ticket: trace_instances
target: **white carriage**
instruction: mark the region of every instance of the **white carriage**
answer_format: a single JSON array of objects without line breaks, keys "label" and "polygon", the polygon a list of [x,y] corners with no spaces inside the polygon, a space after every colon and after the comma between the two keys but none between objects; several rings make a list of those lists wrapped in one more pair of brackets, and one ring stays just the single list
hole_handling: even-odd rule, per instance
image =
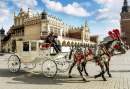
[{"label": "white carriage", "polygon": [[[21,67],[21,63],[25,64],[26,65],[31,65],[31,68],[27,66],[28,69],[32,69],[35,68],[36,64],[42,64],[42,71],[44,75],[48,77],[52,77],[56,75],[58,70],[61,72],[64,72],[68,70],[70,65],[68,61],[66,60],[68,56],[67,56],[69,52],[69,50],[65,52],[61,52],[57,54],[53,52],[55,51],[54,50],[53,47],[50,47],[50,44],[46,43],[42,40],[30,40],[28,41],[17,41],[16,44],[16,50],[17,52],[10,56],[8,60],[8,67],[10,70],[10,71],[15,73],[19,71]],[[28,45],[28,50],[24,50],[24,46],[25,44]]]}]

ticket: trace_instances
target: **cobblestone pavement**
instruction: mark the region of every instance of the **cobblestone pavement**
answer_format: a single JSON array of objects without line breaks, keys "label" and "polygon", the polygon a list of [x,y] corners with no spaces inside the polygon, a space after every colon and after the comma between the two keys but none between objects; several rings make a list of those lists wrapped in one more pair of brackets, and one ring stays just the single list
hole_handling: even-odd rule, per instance
[{"label": "cobblestone pavement", "polygon": [[5,56],[0,56],[0,89],[130,89],[130,49],[126,54],[120,55],[119,55],[112,57],[110,64],[110,73],[112,74],[112,78],[108,77],[107,72],[105,75],[107,81],[103,81],[101,77],[96,79],[93,76],[99,73],[100,71],[100,67],[95,65],[95,63],[88,62],[87,66],[86,67],[89,74],[89,76],[85,76],[87,80],[86,82],[82,81],[82,80],[76,67],[76,65],[72,71],[72,74],[73,78],[68,78],[68,71],[64,73],[62,73],[58,72],[56,76],[53,78],[46,78],[42,73],[40,65],[38,65],[37,64],[36,69],[30,70],[24,70],[23,65],[22,66],[21,70],[17,73],[11,73],[8,68],[7,64],[8,56],[9,58],[10,54],[5,54]]}]

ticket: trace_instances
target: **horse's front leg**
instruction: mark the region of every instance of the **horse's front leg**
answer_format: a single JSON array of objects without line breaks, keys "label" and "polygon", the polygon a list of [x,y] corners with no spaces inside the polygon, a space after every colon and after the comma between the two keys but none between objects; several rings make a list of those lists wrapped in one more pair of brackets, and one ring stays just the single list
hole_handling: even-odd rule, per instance
[{"label": "horse's front leg", "polygon": [[109,71],[109,64],[111,59],[109,58],[107,62],[107,74],[110,76],[108,77],[112,77]]},{"label": "horse's front leg", "polygon": [[86,67],[87,61],[86,61],[82,63],[82,67],[84,71],[84,73],[87,75],[85,76],[89,76],[86,70]]},{"label": "horse's front leg", "polygon": [[81,71],[80,64],[82,62],[77,62],[77,68],[84,82],[85,80],[86,82],[86,79],[83,75]]},{"label": "horse's front leg", "polygon": [[73,64],[72,62],[69,72],[69,78],[72,78],[71,73],[71,72],[73,68],[76,63],[75,59]]},{"label": "horse's front leg", "polygon": [[93,76],[96,78],[102,76],[103,80],[106,81],[107,81],[105,77],[104,76],[105,72],[104,67],[104,63],[102,62],[100,62],[101,72],[100,74]]}]

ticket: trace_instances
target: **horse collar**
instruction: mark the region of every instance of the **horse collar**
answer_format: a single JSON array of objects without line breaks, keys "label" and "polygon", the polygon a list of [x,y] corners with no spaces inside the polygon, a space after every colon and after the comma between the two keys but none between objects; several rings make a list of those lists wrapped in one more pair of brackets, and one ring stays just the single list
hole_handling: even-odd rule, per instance
[{"label": "horse collar", "polygon": [[111,57],[111,53],[109,52],[108,51],[107,47],[105,46],[105,42],[102,47],[102,51],[109,57]]}]

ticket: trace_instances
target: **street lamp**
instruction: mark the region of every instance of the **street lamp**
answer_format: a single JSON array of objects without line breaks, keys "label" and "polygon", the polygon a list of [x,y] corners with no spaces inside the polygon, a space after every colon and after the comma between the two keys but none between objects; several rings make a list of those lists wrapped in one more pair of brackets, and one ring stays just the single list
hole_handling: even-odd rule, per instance
[{"label": "street lamp", "polygon": [[124,43],[126,44],[127,37],[125,36],[123,36]]}]

